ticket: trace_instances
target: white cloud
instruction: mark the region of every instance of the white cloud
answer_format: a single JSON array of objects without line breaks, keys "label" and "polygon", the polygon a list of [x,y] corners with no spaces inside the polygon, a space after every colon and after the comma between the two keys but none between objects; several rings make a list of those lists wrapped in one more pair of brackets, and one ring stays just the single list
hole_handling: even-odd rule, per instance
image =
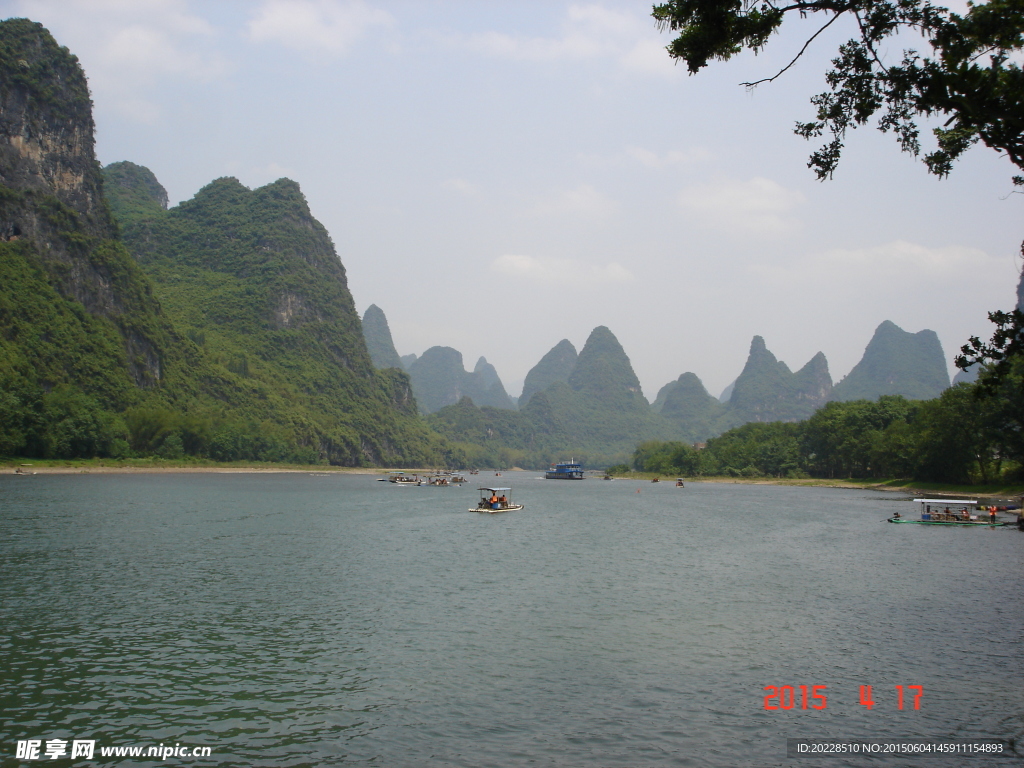
[{"label": "white cloud", "polygon": [[683,166],[711,159],[712,155],[706,148],[699,147],[686,151],[672,150],[664,154],[660,154],[640,147],[630,146],[625,151],[627,156],[634,161],[648,168],[661,169],[672,167]]},{"label": "white cloud", "polygon": [[162,113],[160,107],[155,103],[149,100],[143,99],[121,98],[114,103],[119,115],[134,122],[146,125],[157,125],[161,119]]},{"label": "white cloud", "polygon": [[827,251],[820,257],[823,267],[831,271],[838,269],[857,271],[865,270],[875,275],[882,273],[896,274],[901,273],[945,277],[959,273],[966,273],[986,267],[994,261],[989,255],[979,249],[961,246],[947,246],[932,248],[902,240],[897,240],[879,246],[857,249],[834,249]]},{"label": "white cloud", "polygon": [[474,184],[466,179],[458,178],[447,179],[441,184],[444,189],[468,196],[476,195],[480,189]]},{"label": "white cloud", "polygon": [[944,286],[955,284],[963,286],[985,280],[991,273],[1004,271],[1006,259],[998,259],[977,248],[955,245],[931,247],[903,240],[896,240],[884,244],[859,248],[837,248],[804,256],[787,263],[760,263],[751,266],[751,271],[760,279],[792,288],[829,282],[842,285],[849,289],[860,284],[872,286],[875,293],[883,286],[902,292],[905,286],[914,285],[920,293],[922,286],[934,283]]},{"label": "white cloud", "polygon": [[373,27],[390,25],[395,21],[389,12],[371,6],[361,0],[342,2],[335,0],[265,0],[247,26],[249,37],[255,42],[275,42],[302,52],[324,52],[332,54],[344,53],[357,40]]},{"label": "white cloud", "polygon": [[643,39],[636,42],[632,48],[619,56],[619,60],[625,69],[643,73],[663,75],[675,75],[677,65],[667,52],[665,41],[658,39]]},{"label": "white cloud", "polygon": [[98,95],[120,115],[136,122],[156,123],[161,115],[160,107],[148,96],[157,81],[165,78],[210,81],[224,76],[229,68],[221,54],[204,50],[216,37],[214,29],[205,19],[193,14],[184,0],[21,0],[17,5],[19,13],[41,22],[63,43],[79,56],[88,74],[91,92]]},{"label": "white cloud", "polygon": [[781,236],[789,234],[800,228],[800,222],[792,213],[805,199],[799,191],[786,189],[772,180],[761,177],[754,177],[748,181],[720,180],[709,184],[692,186],[679,193],[678,204],[701,225],[726,232],[762,236]]},{"label": "white cloud", "polygon": [[533,213],[544,216],[577,216],[594,217],[610,215],[618,208],[615,202],[590,185],[582,184],[575,188],[555,190],[541,197],[533,209]]},{"label": "white cloud", "polygon": [[665,42],[661,40],[646,14],[616,11],[597,5],[573,5],[568,8],[559,36],[531,37],[492,31],[472,35],[464,42],[470,49],[488,56],[522,61],[539,62],[604,58],[613,60],[624,70],[649,74],[675,75],[677,69],[664,49]]},{"label": "white cloud", "polygon": [[635,280],[631,272],[619,264],[614,262],[601,266],[586,263],[571,259],[539,259],[530,255],[507,254],[499,257],[491,265],[492,270],[507,277],[522,279],[537,283],[552,285],[610,284],[628,282]]},{"label": "white cloud", "polygon": [[684,150],[676,149],[660,152],[637,146],[631,144],[619,152],[611,154],[589,154],[581,153],[577,155],[577,161],[585,167],[604,170],[611,169],[628,169],[635,170],[637,166],[659,171],[685,168],[714,159],[714,154],[704,146],[697,146]]}]

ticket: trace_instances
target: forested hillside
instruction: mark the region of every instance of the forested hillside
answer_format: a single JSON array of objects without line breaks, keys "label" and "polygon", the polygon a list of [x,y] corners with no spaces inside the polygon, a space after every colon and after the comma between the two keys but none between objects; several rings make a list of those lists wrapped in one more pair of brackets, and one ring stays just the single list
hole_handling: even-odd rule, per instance
[{"label": "forested hillside", "polygon": [[338,464],[383,463],[443,463],[443,444],[419,420],[407,375],[394,367],[376,371],[368,353],[342,265],[325,230],[311,215],[297,183],[284,179],[252,191],[231,178],[216,179],[180,206],[164,211],[162,188],[147,169],[126,162],[105,168],[112,208],[121,222],[124,241],[150,278],[168,317],[206,354],[211,369],[231,384],[230,400],[245,423],[235,424],[233,443],[216,447],[217,458],[244,452],[245,442],[269,431],[284,443],[310,446],[318,455]]},{"label": "forested hillside", "polygon": [[76,58],[33,21],[14,19],[0,23],[0,456],[68,457],[192,456],[220,459],[322,461],[349,465],[371,463],[441,463],[452,460],[443,441],[420,421],[406,374],[396,370],[378,372],[372,367],[341,264],[324,229],[311,216],[296,183],[284,180],[252,192],[232,179],[217,179],[189,201],[168,211],[166,192],[148,170],[125,162],[108,168],[106,182],[94,154],[94,127],[86,79]]},{"label": "forested hillside", "polygon": [[198,350],[182,341],[164,316],[147,279],[117,237],[117,229],[103,195],[102,176],[94,154],[93,123],[86,79],[75,57],[56,43],[43,26],[21,18],[0,22],[0,455],[59,456],[99,455],[122,456],[130,452],[126,411],[152,403],[168,404],[176,393],[194,389]]}]

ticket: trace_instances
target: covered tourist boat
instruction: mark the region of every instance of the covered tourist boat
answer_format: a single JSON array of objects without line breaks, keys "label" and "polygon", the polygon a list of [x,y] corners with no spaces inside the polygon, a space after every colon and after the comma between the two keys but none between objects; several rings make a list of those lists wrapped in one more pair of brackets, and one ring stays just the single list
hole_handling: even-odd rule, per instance
[{"label": "covered tourist boat", "polygon": [[436,471],[423,477],[423,482],[429,486],[441,487],[456,486],[466,482],[465,478],[461,474],[448,471]]},{"label": "covered tourist boat", "polygon": [[573,460],[569,462],[562,462],[554,464],[545,474],[545,479],[584,479],[584,473],[580,464]]},{"label": "covered tourist boat", "polygon": [[913,501],[921,505],[920,518],[902,517],[898,512],[887,522],[894,523],[907,523],[931,525],[964,526],[999,526],[1007,524],[998,519],[994,510],[978,513],[978,500],[931,499],[921,498]]},{"label": "covered tourist boat", "polygon": [[524,505],[513,503],[511,499],[511,487],[480,487],[481,498],[476,508],[470,509],[471,512],[480,512],[493,514],[501,512],[524,510]]},{"label": "covered tourist boat", "polygon": [[396,471],[394,472],[389,472],[387,478],[382,478],[391,483],[399,485],[423,485],[423,482],[418,475],[407,473],[403,471]]}]

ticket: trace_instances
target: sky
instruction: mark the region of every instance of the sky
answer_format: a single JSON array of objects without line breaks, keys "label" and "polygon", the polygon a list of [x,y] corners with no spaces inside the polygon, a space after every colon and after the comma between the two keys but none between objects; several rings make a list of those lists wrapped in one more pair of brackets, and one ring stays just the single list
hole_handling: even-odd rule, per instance
[{"label": "sky", "polygon": [[[581,349],[593,327],[607,325],[622,343],[649,399],[665,384],[692,370],[716,396],[741,372],[754,334],[794,371],[821,350],[837,382],[858,362],[877,325],[889,319],[908,332],[936,331],[949,363],[970,335],[991,336],[987,311],[1012,308],[1019,274],[1023,195],[1013,193],[1011,163],[985,147],[972,148],[945,180],[932,176],[890,136],[866,126],[851,133],[835,178],[819,183],[806,163],[816,146],[793,134],[794,123],[814,118],[810,97],[824,90],[828,62],[853,31],[836,23],[780,79],[752,90],[739,84],[772,75],[789,62],[815,27],[813,19],[774,38],[760,55],[745,54],[691,76],[663,50],[671,38],[652,21],[650,2],[531,0],[217,0],[0,0],[0,17],[24,16],[40,22],[79,58],[90,80],[99,162],[131,161],[152,169],[176,205],[216,178],[231,175],[253,189],[285,176],[296,181],[336,246],[360,314],[372,303],[384,309],[401,355],[440,345],[459,349],[469,370],[484,355],[515,397],[529,368],[564,337]],[[922,43],[909,38],[891,46],[890,57]]]}]

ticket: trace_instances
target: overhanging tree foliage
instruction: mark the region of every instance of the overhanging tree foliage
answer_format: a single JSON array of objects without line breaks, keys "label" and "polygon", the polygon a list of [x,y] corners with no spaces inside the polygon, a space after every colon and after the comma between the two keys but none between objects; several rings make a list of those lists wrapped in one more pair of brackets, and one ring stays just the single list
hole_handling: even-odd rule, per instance
[{"label": "overhanging tree foliage", "polygon": [[[1024,170],[1024,72],[1019,63],[1024,41],[1024,0],[993,0],[973,5],[962,15],[924,0],[799,0],[789,3],[747,0],[671,0],[654,6],[653,15],[661,29],[679,33],[667,48],[671,56],[684,62],[692,75],[714,60],[727,60],[746,49],[759,52],[790,17],[819,18],[822,22],[786,66],[773,75],[743,85],[751,87],[774,80],[795,64],[819,34],[845,16],[856,20],[857,34],[841,46],[825,79],[831,89],[810,99],[817,110],[815,120],[796,124],[796,133],[808,139],[829,135],[831,139],[811,155],[809,165],[820,179],[830,178],[838,165],[848,131],[876,119],[879,130],[894,133],[903,151],[921,155],[921,119],[945,119],[942,125],[932,129],[936,146],[922,157],[930,172],[944,177],[964,151],[979,142],[1005,155],[1016,168]],[[998,327],[990,345],[972,338],[956,362],[963,370],[975,363],[995,363],[988,376],[996,386],[1008,373],[1009,360],[1024,351],[1024,314],[995,312],[989,316]],[[907,31],[919,34],[928,51],[904,50],[899,61],[886,61],[880,51],[889,39]],[[1014,175],[1013,183],[1024,186],[1024,175]]]},{"label": "overhanging tree foliage", "polygon": [[[855,19],[859,34],[841,46],[826,77],[830,90],[811,99],[817,110],[816,120],[797,124],[796,133],[808,138],[831,134],[831,140],[812,155],[809,164],[821,179],[830,177],[838,164],[847,131],[878,117],[878,129],[896,134],[903,151],[920,154],[920,118],[946,118],[943,126],[933,129],[938,147],[923,157],[931,173],[946,176],[957,158],[978,141],[1006,155],[1013,164],[1024,171],[1024,72],[1013,58],[1024,47],[1024,3],[1020,0],[994,0],[973,6],[962,16],[923,0],[811,0],[782,4],[744,0],[673,0],[655,6],[652,13],[660,28],[679,33],[667,48],[671,56],[685,62],[691,73],[696,73],[713,59],[726,60],[746,49],[760,51],[788,18],[820,16],[823,22],[786,67],[774,75],[745,85],[752,86],[772,81],[796,63],[816,37],[844,15]],[[885,40],[906,31],[918,32],[931,51],[904,50],[900,62],[886,62],[879,51]],[[1024,185],[1024,176],[1014,176],[1015,183]]]}]

